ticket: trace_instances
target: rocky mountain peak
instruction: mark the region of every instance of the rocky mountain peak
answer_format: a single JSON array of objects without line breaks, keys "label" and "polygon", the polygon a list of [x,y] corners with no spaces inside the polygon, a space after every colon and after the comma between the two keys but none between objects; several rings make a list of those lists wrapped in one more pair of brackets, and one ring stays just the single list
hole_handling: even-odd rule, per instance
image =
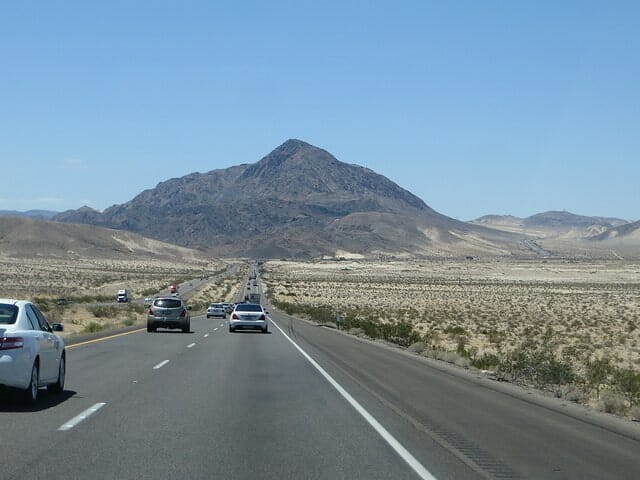
[{"label": "rocky mountain peak", "polygon": [[[204,173],[194,173],[162,182],[155,188],[144,191],[128,202],[110,207],[103,212],[73,211],[58,215],[55,220],[98,225],[144,233],[157,239],[182,245],[212,248],[223,251],[263,256],[312,256],[344,247],[361,250],[391,249],[395,251],[409,250],[423,241],[424,235],[414,226],[409,229],[408,224],[430,222],[446,230],[457,226],[464,231],[470,227],[435,212],[420,199],[385,177],[365,167],[342,162],[325,150],[296,139],[289,139],[257,162]],[[385,230],[386,241],[380,240],[380,233],[371,233],[374,224]]]},{"label": "rocky mountain peak", "polygon": [[285,142],[259,161],[247,168],[242,177],[246,179],[254,178],[261,181],[285,174],[292,170],[304,174],[308,174],[312,171],[318,171],[327,168],[330,164],[334,164],[338,161],[326,151],[302,141],[294,139],[290,139]]}]

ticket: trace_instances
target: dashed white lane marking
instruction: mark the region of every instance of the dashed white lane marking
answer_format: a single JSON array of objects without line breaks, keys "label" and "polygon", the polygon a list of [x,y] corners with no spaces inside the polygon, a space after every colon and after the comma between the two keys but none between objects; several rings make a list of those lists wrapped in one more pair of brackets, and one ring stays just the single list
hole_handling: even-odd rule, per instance
[{"label": "dashed white lane marking", "polygon": [[107,404],[104,402],[99,402],[94,405],[88,409],[81,413],[59,427],[57,431],[67,431],[73,428],[80,423],[95,413]]},{"label": "dashed white lane marking", "polygon": [[282,330],[276,322],[272,320],[271,323],[276,326],[284,336],[305,358],[340,394],[374,429],[389,445],[414,471],[422,480],[437,480],[434,476],[396,439],[335,380],[314,360],[296,343]]},{"label": "dashed white lane marking", "polygon": [[170,362],[168,361],[170,360],[164,360],[153,367],[153,369],[157,369],[156,370],[161,368]]},{"label": "dashed white lane marking", "polygon": [[204,338],[206,338],[211,334],[207,333],[205,335],[204,333]]},{"label": "dashed white lane marking", "polygon": [[217,331],[218,329],[218,327],[214,328],[214,331]]},{"label": "dashed white lane marking", "polygon": [[187,344],[187,348],[193,348],[196,344],[197,343],[192,343],[188,345]]}]

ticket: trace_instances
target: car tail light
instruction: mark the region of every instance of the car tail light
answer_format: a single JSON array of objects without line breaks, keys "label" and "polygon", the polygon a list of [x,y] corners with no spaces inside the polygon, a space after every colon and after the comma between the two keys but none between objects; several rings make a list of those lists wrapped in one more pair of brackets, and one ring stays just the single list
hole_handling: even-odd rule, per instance
[{"label": "car tail light", "polygon": [[180,315],[182,317],[186,317],[187,313],[187,310],[185,309],[184,308]]},{"label": "car tail light", "polygon": [[233,313],[232,318],[232,319],[236,319],[237,320],[239,318],[237,314],[235,313]]},{"label": "car tail light", "polygon": [[259,319],[260,320],[266,320],[265,314],[262,314]]},{"label": "car tail light", "polygon": [[23,337],[2,337],[0,340],[0,350],[18,349],[24,347],[24,341]]},{"label": "car tail light", "polygon": [[154,315],[154,314],[151,308],[149,308],[148,313],[148,315]]}]

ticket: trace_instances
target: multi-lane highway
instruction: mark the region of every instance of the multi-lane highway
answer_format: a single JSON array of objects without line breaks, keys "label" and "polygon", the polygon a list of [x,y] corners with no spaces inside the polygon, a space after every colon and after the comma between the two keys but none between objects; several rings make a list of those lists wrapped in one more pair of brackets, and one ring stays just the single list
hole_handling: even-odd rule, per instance
[{"label": "multi-lane highway", "polygon": [[58,397],[43,393],[36,409],[26,409],[7,399],[0,400],[1,479],[216,479],[465,479],[488,478],[577,479],[640,478],[640,434],[636,424],[607,424],[592,413],[487,381],[457,372],[391,348],[382,347],[272,311],[271,333],[229,333],[225,321],[192,317],[191,333],[135,331],[111,338],[69,346],[66,392]]}]

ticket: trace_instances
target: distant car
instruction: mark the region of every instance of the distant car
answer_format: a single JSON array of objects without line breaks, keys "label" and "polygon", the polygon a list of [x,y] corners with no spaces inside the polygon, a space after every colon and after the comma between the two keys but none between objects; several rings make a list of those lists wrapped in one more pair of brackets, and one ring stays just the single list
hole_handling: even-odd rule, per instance
[{"label": "distant car", "polygon": [[64,298],[60,298],[56,299],[56,304],[62,306],[67,305],[70,303],[68,299]]},{"label": "distant car", "polygon": [[222,304],[225,309],[226,313],[230,313],[234,310],[235,306],[233,303],[224,303]]},{"label": "distant car", "polygon": [[217,303],[213,303],[211,304],[210,304],[207,310],[206,317],[208,318],[215,317],[219,317],[226,318],[226,311],[223,304]]},{"label": "distant car", "polygon": [[146,305],[151,305],[152,301],[153,303],[153,298],[151,297],[146,297],[144,301]]},{"label": "distant car", "polygon": [[246,303],[241,303],[236,305],[229,319],[229,332],[233,332],[237,329],[256,329],[260,330],[264,333],[268,333],[268,313],[260,304]]},{"label": "distant car", "polygon": [[147,332],[155,332],[158,328],[173,329],[181,329],[184,334],[190,332],[190,313],[191,307],[188,307],[181,298],[171,297],[156,297],[153,301],[148,311],[147,322]]},{"label": "distant car", "polygon": [[49,391],[60,394],[64,389],[66,370],[66,356],[64,340],[53,332],[62,330],[62,324],[49,324],[45,317],[33,303],[24,300],[0,299],[0,386],[10,387],[20,390],[26,403],[31,404],[36,403],[40,387],[47,386]]}]

